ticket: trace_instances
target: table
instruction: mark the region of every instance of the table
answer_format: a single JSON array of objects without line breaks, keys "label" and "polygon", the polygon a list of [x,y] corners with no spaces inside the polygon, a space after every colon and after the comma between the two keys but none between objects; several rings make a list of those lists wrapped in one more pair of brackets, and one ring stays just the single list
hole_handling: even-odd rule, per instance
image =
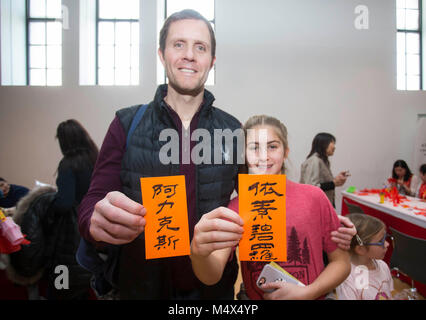
[{"label": "table", "polygon": [[[379,194],[375,193],[360,192],[350,193],[342,191],[342,215],[346,215],[350,212],[345,202],[346,201],[350,204],[354,204],[360,207],[367,214],[380,219],[385,223],[389,231],[389,227],[411,236],[426,240],[426,215],[420,209],[426,210],[426,202],[422,202],[415,198],[407,197],[407,201],[396,206],[391,202],[386,199],[384,203],[380,204],[380,199]],[[391,256],[393,251],[393,247],[392,242],[389,242],[389,247],[384,260],[389,266]],[[415,281],[415,286],[422,295],[426,297],[426,285]],[[400,278],[411,285],[411,279],[403,276]]]}]

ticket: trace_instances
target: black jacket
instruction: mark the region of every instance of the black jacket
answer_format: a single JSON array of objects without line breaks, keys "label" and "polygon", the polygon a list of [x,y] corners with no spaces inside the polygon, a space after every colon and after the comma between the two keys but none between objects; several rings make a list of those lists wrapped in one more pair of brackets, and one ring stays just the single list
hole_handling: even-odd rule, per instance
[{"label": "black jacket", "polygon": [[[59,299],[72,299],[82,297],[88,297],[91,274],[79,266],[75,259],[75,255],[80,239],[77,224],[77,214],[75,204],[66,210],[56,210],[52,205],[57,194],[56,189],[49,187],[35,188],[18,203],[17,210],[14,216],[16,223],[20,225],[22,232],[31,243],[22,246],[21,250],[10,255],[10,269],[9,276],[13,282],[25,285],[36,283],[44,276],[47,280],[50,288],[50,298]],[[55,273],[55,268],[61,265],[67,267],[69,276],[69,290],[55,290],[54,282],[60,273]]]},{"label": "black jacket", "polygon": [[[180,164],[163,165],[159,160],[159,153],[161,148],[166,142],[160,141],[159,136],[163,129],[176,129],[173,120],[167,111],[163,99],[166,94],[167,85],[162,85],[157,90],[154,100],[148,106],[142,119],[131,137],[122,161],[121,179],[123,186],[123,192],[134,201],[141,202],[140,177],[180,175]],[[131,243],[123,246],[120,261],[119,283],[120,297],[124,299],[169,299],[174,297],[174,290],[171,277],[174,258],[151,260],[145,260],[144,235],[143,233]],[[223,147],[216,145],[212,137],[211,164],[201,164],[196,166],[196,186],[195,195],[190,195],[196,197],[196,221],[200,219],[202,215],[220,206],[227,206],[235,186],[238,172],[237,155],[237,144],[233,143],[234,151],[233,162],[229,164],[214,164],[214,147]],[[240,122],[229,114],[213,106],[214,96],[205,89],[204,102],[199,115],[198,128],[206,129],[213,138],[215,129],[229,129],[233,131],[241,128]],[[223,277],[216,285],[206,286],[198,281],[197,298],[208,299],[233,299],[233,288],[238,272],[238,267],[235,256],[226,266]],[[137,106],[119,110],[117,114],[125,131],[129,130],[133,118],[137,110]]]}]

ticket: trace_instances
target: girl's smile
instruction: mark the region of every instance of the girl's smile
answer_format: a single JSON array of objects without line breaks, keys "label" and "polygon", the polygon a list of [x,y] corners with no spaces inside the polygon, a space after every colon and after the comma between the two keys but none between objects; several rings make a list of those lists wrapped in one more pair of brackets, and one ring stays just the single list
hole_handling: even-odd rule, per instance
[{"label": "girl's smile", "polygon": [[283,164],[289,150],[285,150],[283,144],[275,131],[274,127],[267,125],[261,125],[248,130],[246,138],[247,144],[246,154],[249,171],[252,174],[278,174],[282,173]]}]

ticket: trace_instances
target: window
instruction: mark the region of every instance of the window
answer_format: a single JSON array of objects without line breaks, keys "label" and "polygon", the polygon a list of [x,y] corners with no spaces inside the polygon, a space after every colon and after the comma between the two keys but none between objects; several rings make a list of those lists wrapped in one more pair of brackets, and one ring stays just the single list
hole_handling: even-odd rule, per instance
[{"label": "window", "polygon": [[96,51],[96,83],[100,85],[139,85],[139,0],[97,0],[96,21],[97,38]]},{"label": "window", "polygon": [[[158,0],[158,10],[159,14],[158,25],[158,35],[164,22],[167,18],[169,16],[175,12],[180,11],[184,9],[192,9],[197,11],[207,19],[212,25],[214,31],[215,29],[215,4],[214,0]],[[158,84],[167,83],[167,78],[163,66],[159,58],[157,58],[157,80]],[[216,66],[214,66],[210,72],[207,80],[206,85],[215,85],[215,72]]]},{"label": "window", "polygon": [[40,86],[62,86],[62,8],[61,0],[1,0],[1,71],[1,84],[23,86],[27,85]]},{"label": "window", "polygon": [[62,23],[61,19],[62,13],[61,0],[27,0],[27,13],[26,17],[27,25],[27,85],[50,86],[58,86],[62,85]]},{"label": "window", "polygon": [[423,86],[422,75],[422,0],[397,0],[397,74],[397,90],[421,90]]}]

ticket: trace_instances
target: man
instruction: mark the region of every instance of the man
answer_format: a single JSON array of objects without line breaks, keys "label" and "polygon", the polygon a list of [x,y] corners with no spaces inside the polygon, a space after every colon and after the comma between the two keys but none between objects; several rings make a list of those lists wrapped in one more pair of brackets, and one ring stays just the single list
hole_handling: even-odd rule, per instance
[{"label": "man", "polygon": [[4,208],[8,208],[15,207],[19,200],[26,195],[29,191],[29,189],[23,186],[16,185],[12,184],[9,184],[5,179],[1,178],[0,179],[0,207]]},{"label": "man", "polygon": [[[137,111],[137,107],[126,108],[118,111],[105,137],[94,171],[90,188],[80,207],[79,216],[80,231],[83,237],[97,245],[104,243],[122,245],[118,269],[118,286],[120,299],[233,299],[233,287],[238,271],[235,254],[228,263],[221,281],[213,286],[205,286],[194,276],[189,256],[152,260],[145,260],[144,231],[146,210],[141,203],[140,177],[184,175],[186,183],[189,228],[191,239],[196,224],[202,215],[227,205],[235,186],[238,168],[236,155],[232,164],[207,164],[195,165],[193,161],[181,161],[184,155],[190,154],[195,142],[191,141],[188,149],[182,151],[183,140],[196,129],[205,129],[213,136],[214,129],[229,129],[233,131],[241,127],[240,122],[230,115],[213,106],[214,96],[203,87],[215,62],[215,37],[210,23],[198,13],[192,10],[184,10],[169,16],[160,33],[160,46],[158,53],[167,73],[169,83],[158,87],[153,101],[149,103],[143,117],[126,145],[127,134],[133,118]],[[175,129],[179,135],[180,164],[163,164],[159,157],[161,146],[166,143],[159,140],[161,130]]]}]

